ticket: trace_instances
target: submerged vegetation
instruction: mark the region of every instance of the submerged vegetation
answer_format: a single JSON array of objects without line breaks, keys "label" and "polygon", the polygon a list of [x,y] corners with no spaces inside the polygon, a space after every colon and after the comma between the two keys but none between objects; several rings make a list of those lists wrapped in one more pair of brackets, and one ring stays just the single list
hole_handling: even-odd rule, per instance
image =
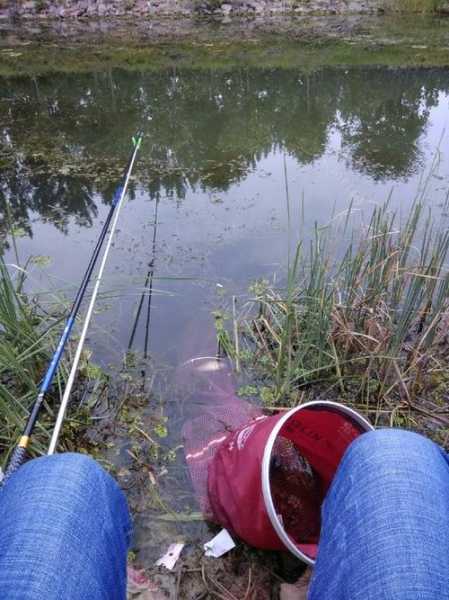
[{"label": "submerged vegetation", "polygon": [[316,227],[308,249],[300,242],[289,267],[286,288],[280,289],[265,282],[254,285],[254,303],[258,310],[257,317],[246,320],[243,332],[247,345],[242,357],[249,359],[262,383],[258,390],[265,404],[276,406],[293,406],[307,399],[335,399],[352,404],[368,413],[376,424],[403,425],[428,430],[445,443],[449,425],[445,405],[449,391],[448,362],[449,275],[448,267],[449,233],[444,218],[436,224],[421,195],[410,207],[405,217],[391,208],[389,202],[375,208],[368,223],[355,234],[350,231],[351,208],[340,226],[333,223],[323,228]]}]

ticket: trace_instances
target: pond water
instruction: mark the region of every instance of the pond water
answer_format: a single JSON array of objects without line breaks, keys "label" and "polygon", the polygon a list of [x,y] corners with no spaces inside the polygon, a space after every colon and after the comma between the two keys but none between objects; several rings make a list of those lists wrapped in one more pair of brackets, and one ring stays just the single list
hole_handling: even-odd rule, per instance
[{"label": "pond water", "polygon": [[[255,278],[271,278],[285,267],[288,219],[286,207],[285,174],[288,182],[291,210],[291,231],[310,230],[316,220],[324,224],[334,211],[344,210],[350,202],[367,211],[393,191],[393,202],[406,207],[414,198],[420,179],[439,150],[439,167],[428,189],[433,204],[440,204],[446,192],[449,167],[447,71],[442,69],[324,68],[307,74],[299,70],[247,69],[228,70],[174,70],[146,73],[114,71],[74,75],[64,74],[32,78],[8,78],[0,81],[1,181],[0,200],[3,216],[7,205],[14,224],[19,260],[23,264],[30,255],[45,257],[31,268],[30,284],[34,290],[72,296],[82,276],[130,149],[132,134],[142,125],[146,134],[132,182],[130,198],[123,211],[102,288],[101,310],[94,320],[89,343],[95,351],[95,360],[103,365],[118,364],[130,342],[133,323],[149,269],[154,260],[154,272],[149,335],[145,335],[148,304],[143,307],[131,346],[163,360],[174,365],[193,352],[205,353],[213,335],[212,310],[221,304],[222,297],[243,292]],[[1,223],[2,244],[8,260],[15,262],[7,216]],[[154,247],[153,239],[156,202],[159,212]],[[191,348],[193,331],[197,347]]]},{"label": "pond water", "polygon": [[[0,79],[0,208],[0,240],[7,262],[24,264],[30,256],[40,257],[30,266],[29,289],[51,303],[51,296],[72,298],[83,274],[131,147],[131,136],[142,126],[145,136],[108,264],[88,343],[95,361],[106,368],[120,366],[128,348],[145,355],[156,363],[175,366],[191,357],[215,352],[213,309],[229,307],[230,296],[244,294],[252,280],[282,278],[287,260],[287,231],[290,226],[294,239],[311,231],[315,222],[326,223],[334,214],[347,209],[350,203],[368,215],[374,204],[383,202],[391,192],[393,206],[405,209],[413,200],[421,180],[437,156],[437,164],[426,189],[431,204],[438,208],[446,198],[449,176],[449,88],[448,69],[326,68],[305,72],[299,69],[244,68],[211,70],[199,68],[136,72],[122,70]],[[287,211],[286,180],[290,199],[290,218]]]}]

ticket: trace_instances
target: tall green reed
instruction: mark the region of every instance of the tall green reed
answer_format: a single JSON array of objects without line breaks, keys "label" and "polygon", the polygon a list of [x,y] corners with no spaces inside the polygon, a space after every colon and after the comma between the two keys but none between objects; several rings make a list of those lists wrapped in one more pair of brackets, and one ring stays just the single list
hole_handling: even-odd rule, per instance
[{"label": "tall green reed", "polygon": [[[286,285],[284,289],[264,288],[256,299],[260,306],[259,315],[248,325],[259,353],[269,353],[276,398],[285,400],[291,392],[318,382],[338,386],[341,392],[357,389],[357,395],[367,403],[399,397],[411,402],[425,385],[428,373],[442,367],[437,350],[445,339],[449,296],[449,275],[446,264],[449,248],[449,231],[435,224],[430,210],[420,196],[411,206],[404,221],[397,212],[391,209],[389,201],[373,210],[367,225],[358,232],[349,233],[351,218],[347,217],[342,228],[333,224],[321,229],[316,226],[308,249],[299,243],[294,259],[289,266]],[[336,240],[344,237],[345,247],[336,253]]]},{"label": "tall green reed", "polygon": [[[12,446],[22,431],[30,407],[38,392],[38,385],[50,360],[55,341],[54,326],[60,323],[58,317],[46,314],[34,303],[30,302],[23,292],[23,286],[26,269],[18,270],[16,277],[10,273],[3,259],[0,259],[0,462],[4,463]],[[33,447],[39,452],[44,450],[46,440],[48,436],[46,422],[53,411],[47,403],[46,413],[38,426],[37,444]],[[57,382],[61,376],[60,369]]]}]

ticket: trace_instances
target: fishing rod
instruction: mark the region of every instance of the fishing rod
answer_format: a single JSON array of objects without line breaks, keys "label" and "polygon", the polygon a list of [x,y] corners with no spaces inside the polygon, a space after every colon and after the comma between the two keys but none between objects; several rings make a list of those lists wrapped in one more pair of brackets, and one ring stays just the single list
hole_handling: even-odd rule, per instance
[{"label": "fishing rod", "polygon": [[39,389],[38,395],[34,403],[21,437],[13,452],[5,473],[2,484],[22,465],[26,458],[28,446],[43,403],[63,354],[65,346],[70,335],[85,294],[115,211],[120,206],[125,193],[136,155],[142,140],[142,135],[140,131],[133,139],[133,150],[130,156],[121,182],[117,187],[114,193],[110,209],[103,226],[71,308],[57,346]]},{"label": "fishing rod", "polygon": [[153,282],[156,254],[156,241],[158,221],[158,212],[159,198],[156,199],[155,209],[153,235],[152,246],[152,257],[148,265],[148,270],[145,281],[143,290],[140,299],[135,319],[133,325],[128,345],[128,351],[131,350],[134,342],[134,338],[136,333],[144,300],[146,290],[149,289],[148,298],[148,303],[145,333],[144,352],[144,358],[147,358],[149,337],[149,331],[151,312],[151,306],[153,287]]},{"label": "fishing rod", "polygon": [[131,157],[129,168],[126,173],[124,184],[119,198],[107,241],[98,272],[90,301],[77,347],[72,365],[59,409],[49,446],[47,454],[50,455],[54,453],[56,448],[74,382],[90,322],[109,253],[114,235],[117,226],[119,215],[125,199],[126,191],[129,181],[136,156],[142,140],[142,135],[140,132],[133,140],[134,146],[134,150]]}]

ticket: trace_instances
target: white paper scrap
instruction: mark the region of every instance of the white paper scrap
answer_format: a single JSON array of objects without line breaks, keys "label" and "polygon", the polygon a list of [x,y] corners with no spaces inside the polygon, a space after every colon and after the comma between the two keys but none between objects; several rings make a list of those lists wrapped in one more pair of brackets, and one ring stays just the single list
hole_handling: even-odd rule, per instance
[{"label": "white paper scrap", "polygon": [[209,557],[219,558],[220,557],[234,548],[236,545],[233,540],[229,533],[226,529],[224,529],[211,540],[204,545],[205,555]]},{"label": "white paper scrap", "polygon": [[181,543],[175,543],[170,545],[167,551],[164,556],[163,556],[156,562],[156,566],[165,566],[168,570],[172,570],[178,560],[183,548],[185,544]]}]

